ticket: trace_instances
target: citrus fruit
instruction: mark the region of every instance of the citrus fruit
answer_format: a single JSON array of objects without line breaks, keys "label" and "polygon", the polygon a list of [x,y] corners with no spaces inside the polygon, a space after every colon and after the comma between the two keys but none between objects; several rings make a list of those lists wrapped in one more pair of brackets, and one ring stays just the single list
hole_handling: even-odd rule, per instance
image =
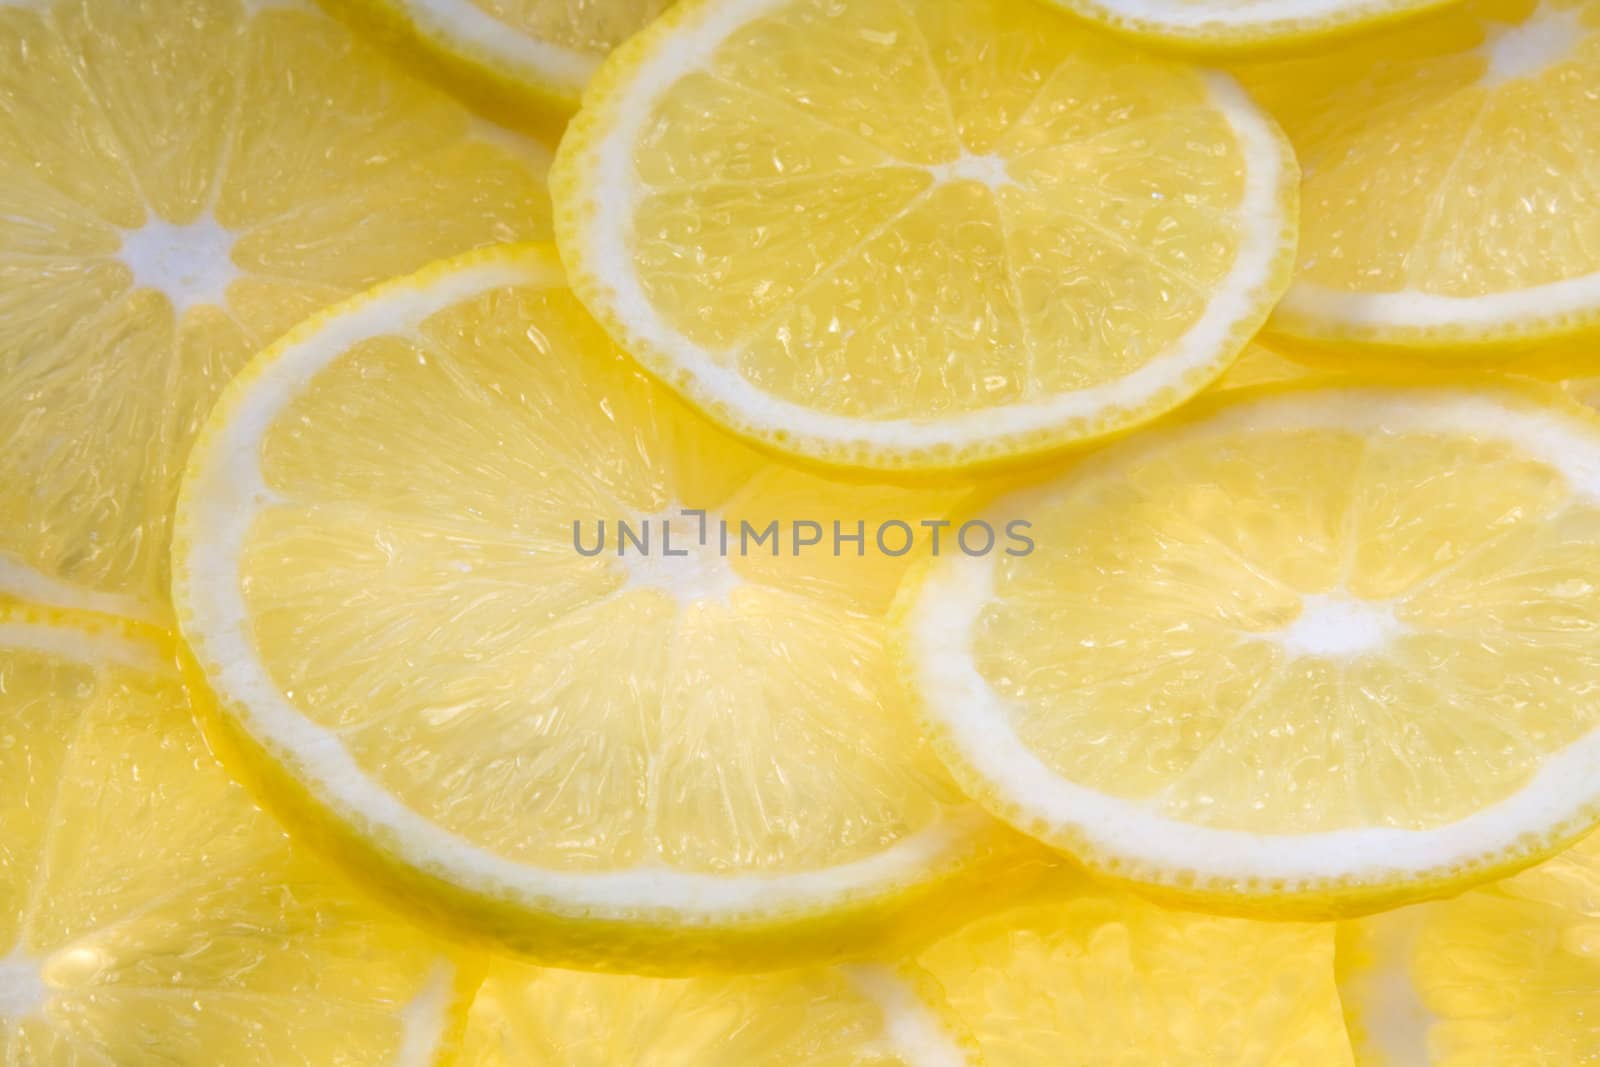
[{"label": "citrus fruit", "polygon": [[0,592],[166,622],[167,548],[173,502],[188,446],[214,395],[246,358],[313,311],[377,281],[474,246],[547,233],[543,152],[480,122],[454,101],[406,76],[310,6],[242,0],[58,0],[0,5],[0,361]]},{"label": "citrus fruit", "polygon": [[329,6],[351,17],[353,22],[418,51],[470,90],[480,90],[495,102],[518,103],[556,115],[576,110],[584,87],[606,54],[670,5],[669,0],[335,0]]},{"label": "citrus fruit", "polygon": [[1600,1001],[1600,840],[1592,837],[1559,856],[1505,881],[1446,901],[1419,905],[1344,925],[1339,930],[1338,955],[1341,992],[1361,1067],[1532,1067],[1593,1062],[1600,1058],[1600,1036],[1592,1022]]},{"label": "citrus fruit", "polygon": [[1324,916],[1365,911],[1456,889],[1526,865],[1571,841],[1600,816],[1600,712],[1585,680],[1600,663],[1600,422],[1551,390],[1482,384],[1429,388],[1359,386],[1232,391],[975,511],[987,523],[1031,522],[1032,553],[930,559],[895,608],[902,662],[942,754],[964,786],[994,812],[1108,875],[1187,902],[1254,915]]},{"label": "citrus fruit", "polygon": [[975,1067],[970,1040],[940,1008],[937,987],[913,966],[871,964],[727,977],[659,978],[574,972],[506,963],[492,969],[472,1006],[461,1067],[614,1067],[621,1064],[686,1067]]},{"label": "citrus fruit", "polygon": [[611,1067],[617,1063],[657,1067],[1057,1067],[1065,1063],[1112,1067],[1216,1067],[1348,1067],[1351,1061],[1335,983],[1333,929],[1327,925],[1269,924],[1171,911],[1056,870],[1013,893],[974,920],[947,932],[909,959],[760,975],[679,979],[590,974],[506,964],[492,970],[471,1010],[463,1067]]},{"label": "citrus fruit", "polygon": [[195,448],[180,503],[174,567],[179,622],[266,794],[391,889],[540,958],[604,967],[768,966],[785,957],[855,951],[885,915],[956,878],[989,835],[987,820],[959,795],[918,733],[887,656],[884,614],[921,522],[940,520],[953,492],[832,483],[761,458],[692,414],[611,345],[568,290],[553,248],[537,246],[469,255],[376,290],[301,326],[231,384]]},{"label": "citrus fruit", "polygon": [[1464,355],[1527,351],[1553,343],[1577,344],[1600,328],[1600,192],[1592,173],[1600,141],[1600,3],[1563,0],[1492,0],[1443,13],[1432,20],[1318,54],[1244,70],[1244,82],[1283,125],[1295,146],[1303,171],[1301,236],[1294,282],[1269,324],[1274,332],[1322,345],[1362,344],[1385,351]]},{"label": "citrus fruit", "polygon": [[1253,52],[1292,49],[1336,35],[1353,34],[1448,5],[1458,0],[1298,0],[1289,4],[1259,0],[1051,0],[1058,5],[1115,31],[1163,46],[1214,53],[1246,54]]},{"label": "citrus fruit", "polygon": [[168,638],[107,618],[12,605],[0,610],[0,909],[0,1063],[22,1067],[104,1064],[276,1067],[290,1063],[418,1067],[435,1062],[460,1032],[470,986],[433,941],[358,896],[270,822],[213,759],[192,719]]},{"label": "citrus fruit", "polygon": [[1122,429],[1178,404],[1221,373],[1260,326],[1287,281],[1295,230],[1297,166],[1275,127],[1228,78],[1146,55],[1028,0],[687,0],[619,48],[599,71],[551,169],[558,241],[576,292],[617,342],[716,421],[759,442],[824,463],[886,470],[953,467],[1060,447]]},{"label": "citrus fruit", "polygon": [[1167,910],[1125,892],[1049,878],[1028,898],[1006,906],[944,938],[917,956],[917,965],[933,977],[943,994],[943,1009],[968,1031],[979,1053],[971,1067],[1056,1067],[1064,1063],[1112,1067],[1213,1067],[1224,1063],[1260,1067],[1348,1067],[1351,1061],[1334,978],[1334,937],[1328,925],[1258,922]]}]

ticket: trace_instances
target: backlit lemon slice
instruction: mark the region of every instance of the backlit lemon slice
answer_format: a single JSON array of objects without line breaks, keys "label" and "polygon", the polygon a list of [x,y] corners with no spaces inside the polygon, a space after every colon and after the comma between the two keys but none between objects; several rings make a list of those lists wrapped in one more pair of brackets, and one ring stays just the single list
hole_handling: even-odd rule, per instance
[{"label": "backlit lemon slice", "polygon": [[1361,1067],[1468,1067],[1479,1064],[1519,1067],[1588,1063],[1600,1058],[1600,1034],[1593,1021],[1600,1004],[1600,839],[1592,837],[1558,857],[1503,882],[1444,902],[1420,905],[1346,924],[1340,928],[1338,956],[1341,991]]},{"label": "backlit lemon slice", "polygon": [[553,249],[542,246],[473,255],[376,290],[298,329],[235,380],[196,447],[181,502],[174,570],[179,621],[267,795],[393,890],[542,958],[635,970],[695,961],[762,968],[788,957],[859,952],[887,918],[964,870],[990,832],[985,818],[956,791],[918,732],[887,657],[884,612],[923,522],[938,522],[956,492],[835,484],[758,457],[687,410],[608,343],[568,290]]},{"label": "backlit lemon slice", "polygon": [[105,619],[14,606],[0,609],[0,947],[0,1062],[12,1067],[66,1067],[84,1064],[277,1067],[288,1064],[413,1067],[435,1064],[459,1035],[470,985],[434,942],[368,902],[285,837],[215,763],[192,720],[169,641],[159,635]]},{"label": "backlit lemon slice", "polygon": [[350,15],[357,25],[372,29],[421,52],[469,91],[486,92],[497,103],[528,105],[555,116],[575,111],[585,85],[608,53],[670,5],[671,0],[327,0],[331,8]]},{"label": "backlit lemon slice", "polygon": [[168,619],[168,538],[178,479],[195,431],[222,385],[245,360],[310,313],[377,281],[482,244],[546,236],[545,152],[483,124],[455,102],[388,63],[310,5],[269,0],[39,0],[0,4],[0,598],[10,595],[162,621]]},{"label": "backlit lemon slice", "polygon": [[1229,79],[1136,51],[1031,0],[685,0],[621,48],[603,66],[561,145],[552,175],[559,242],[577,294],[626,350],[717,421],[758,441],[828,463],[883,469],[951,467],[1058,447],[1120,430],[1180,403],[1222,372],[1255,332],[1286,285],[1296,223],[1297,166],[1274,126]]},{"label": "backlit lemon slice", "polygon": [[1475,2],[1430,20],[1319,54],[1246,69],[1240,75],[1294,141],[1304,174],[1302,230],[1295,281],[1271,320],[1271,329],[1302,341],[1454,355],[1537,351],[1553,342],[1586,346],[1600,327],[1600,192],[1593,165],[1600,152],[1600,5],[1592,0]]},{"label": "backlit lemon slice", "polygon": [[608,1067],[621,1064],[703,1067],[1059,1067],[1066,1063],[1104,1067],[1218,1067],[1350,1067],[1351,1057],[1335,984],[1333,929],[1327,925],[1270,924],[1168,911],[1128,894],[1085,885],[1080,879],[1050,878],[923,949],[913,960],[734,978],[658,979],[502,966],[491,974],[473,1007],[466,1042],[466,1067]]},{"label": "backlit lemon slice", "polygon": [[1600,708],[1589,683],[1600,662],[1600,422],[1552,392],[1491,388],[1341,388],[1232,393],[1065,469],[1050,481],[997,498],[978,513],[990,522],[1030,521],[1033,553],[931,560],[898,605],[905,667],[942,753],[973,795],[1006,819],[1108,874],[1172,897],[1247,914],[1326,915],[1362,911],[1462,887],[1523,866],[1568,842],[1600,817]]}]

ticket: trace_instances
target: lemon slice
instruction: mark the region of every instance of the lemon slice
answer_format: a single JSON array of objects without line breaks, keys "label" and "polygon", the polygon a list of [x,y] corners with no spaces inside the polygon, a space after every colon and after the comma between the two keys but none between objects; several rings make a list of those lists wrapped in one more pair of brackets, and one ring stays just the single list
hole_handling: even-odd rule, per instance
[{"label": "lemon slice", "polygon": [[1600,839],[1592,837],[1562,855],[1503,882],[1448,901],[1415,906],[1340,926],[1338,948],[1340,987],[1361,1067],[1466,1067],[1477,1064],[1517,1067],[1587,1063],[1600,1057],[1600,1038],[1592,1021],[1600,999]]},{"label": "lemon slice", "polygon": [[1462,354],[1528,350],[1559,341],[1574,345],[1600,328],[1600,187],[1594,182],[1593,161],[1600,152],[1600,3],[1547,0],[1542,3],[1475,3],[1427,22],[1329,51],[1246,70],[1242,77],[1293,140],[1304,172],[1302,229],[1295,281],[1272,318],[1272,330],[1311,342]]},{"label": "lemon slice", "polygon": [[998,498],[979,513],[990,522],[1030,521],[1031,555],[933,559],[897,606],[904,662],[944,756],[972,794],[1013,823],[1116,878],[1220,910],[1319,916],[1360,911],[1451,890],[1527,864],[1577,836],[1600,817],[1600,715],[1584,680],[1600,663],[1600,600],[1591,577],[1600,562],[1600,423],[1553,392],[1484,388],[1346,388],[1235,392],[1063,471],[1055,480]]},{"label": "lemon slice", "polygon": [[916,962],[943,990],[942,1009],[971,1034],[982,1067],[1054,1067],[1066,1063],[1113,1067],[1214,1067],[1225,1063],[1291,1067],[1350,1067],[1351,1054],[1335,983],[1333,930],[1326,924],[1264,923],[1168,910],[1125,893],[1054,878],[1025,899],[975,921],[919,954]]},{"label": "lemon slice", "polygon": [[668,7],[672,0],[330,0],[330,6],[363,25],[420,51],[469,89],[487,92],[490,100],[528,105],[547,113],[564,114],[576,110],[584,87],[607,54]]},{"label": "lemon slice", "polygon": [[937,985],[913,966],[872,964],[728,977],[660,978],[597,974],[504,964],[492,970],[472,1006],[461,1067],[615,1067],[626,1064],[696,1067],[811,1067],[822,1064],[848,1067],[979,1067],[970,1038],[941,1008]]},{"label": "lemon slice", "polygon": [[357,896],[269,821],[211,757],[190,715],[169,641],[157,634],[99,617],[15,606],[0,609],[0,897],[0,1063],[22,1067],[77,1064],[274,1065],[293,1063],[418,1067],[436,1062],[460,1034],[470,985],[434,942]]},{"label": "lemon slice", "polygon": [[628,351],[721,424],[761,442],[829,463],[883,469],[949,467],[1047,449],[1110,433],[1176,405],[1221,373],[1255,332],[1286,284],[1295,227],[1297,167],[1276,129],[1227,78],[1140,54],[1029,0],[905,0],[692,0],[677,5],[608,59],[560,147],[552,174],[559,242],[579,297]]},{"label": "lemon slice", "polygon": [[904,526],[941,519],[953,492],[836,484],[766,461],[690,413],[610,345],[567,289],[554,249],[545,246],[477,254],[373,291],[297,330],[235,379],[196,446],[180,504],[174,587],[181,626],[268,793],[394,890],[543,959],[636,969],[698,961],[750,967],[793,956],[857,951],[888,913],[953,880],[989,836],[987,820],[961,797],[919,735],[887,657],[884,613],[908,557]]},{"label": "lemon slice", "polygon": [[311,6],[259,0],[176,0],[131,4],[121,0],[0,3],[0,563],[0,594],[167,622],[170,513],[189,444],[217,391],[246,359],[308,314],[370,284],[478,245],[548,235],[544,150],[485,125],[456,103],[392,67]]},{"label": "lemon slice", "polygon": [[1168,47],[1239,54],[1297,46],[1332,36],[1359,32],[1453,4],[1459,0],[1226,0],[1051,0],[1058,5],[1118,32]]},{"label": "lemon slice", "polygon": [[1349,1067],[1351,1055],[1335,984],[1333,929],[1328,925],[1270,924],[1169,911],[1134,897],[1050,870],[1028,887],[995,885],[1008,899],[906,960],[750,976],[678,979],[589,974],[506,964],[494,968],[473,1003],[463,1067],[612,1067],[618,1063],[710,1067],[810,1067],[815,1064],[885,1067],[1057,1067],[1066,1062],[1104,1067],[1213,1067],[1222,1063],[1281,1067]]}]

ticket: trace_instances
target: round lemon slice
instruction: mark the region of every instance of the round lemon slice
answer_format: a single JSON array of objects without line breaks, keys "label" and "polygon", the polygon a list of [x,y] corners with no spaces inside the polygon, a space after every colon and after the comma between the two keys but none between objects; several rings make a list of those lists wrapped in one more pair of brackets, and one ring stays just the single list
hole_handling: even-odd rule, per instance
[{"label": "round lemon slice", "polygon": [[353,1067],[420,1067],[437,1063],[460,1036],[471,986],[434,941],[366,901],[285,836],[215,763],[191,717],[169,639],[105,618],[14,606],[0,609],[0,868],[0,1063],[22,1067],[77,1064],[347,1064]]},{"label": "round lemon slice", "polygon": [[1245,69],[1240,76],[1293,140],[1304,174],[1302,227],[1295,281],[1271,319],[1271,330],[1303,341],[1336,347],[1357,343],[1394,354],[1418,350],[1439,355],[1533,351],[1549,344],[1586,345],[1600,326],[1600,192],[1592,170],[1600,145],[1600,2],[1474,3],[1428,21],[1320,54]]},{"label": "round lemon slice", "polygon": [[1052,481],[999,497],[978,513],[989,522],[1030,521],[1031,554],[931,560],[896,608],[904,663],[942,754],[971,793],[1004,818],[1111,876],[1220,910],[1317,916],[1362,911],[1457,888],[1527,864],[1572,839],[1600,817],[1600,709],[1588,681],[1600,664],[1600,423],[1549,391],[1485,388],[1332,388],[1233,393],[1068,468]]},{"label": "round lemon slice", "polygon": [[1286,285],[1295,234],[1297,166],[1275,127],[1227,77],[1145,55],[1028,0],[907,0],[687,0],[672,9],[609,58],[560,146],[552,173],[558,240],[576,292],[617,342],[719,423],[768,445],[827,463],[881,469],[952,467],[1059,447],[1116,431],[1178,404],[1223,372],[1257,329]]},{"label": "round lemon slice", "polygon": [[1592,837],[1562,855],[1505,881],[1444,902],[1422,904],[1340,926],[1338,960],[1340,989],[1360,1063],[1372,1067],[1450,1067],[1492,1063],[1512,1067],[1586,1063],[1600,1057],[1600,1037],[1592,1023],[1600,988],[1600,839]]},{"label": "round lemon slice", "polygon": [[297,330],[235,379],[196,445],[180,502],[174,565],[179,622],[266,794],[393,890],[541,958],[632,969],[697,961],[753,968],[792,956],[856,951],[890,911],[953,881],[989,837],[988,821],[956,791],[918,732],[887,655],[885,611],[923,523],[940,521],[955,492],[835,484],[760,458],[685,409],[610,344],[568,290],[553,248],[542,246],[477,254],[373,291]]},{"label": "round lemon slice", "polygon": [[494,102],[529,105],[548,114],[566,114],[576,109],[585,86],[607,54],[669,6],[672,0],[329,0],[330,6],[362,25],[418,50],[469,90],[485,91]]},{"label": "round lemon slice", "polygon": [[314,311],[381,280],[479,245],[548,236],[550,210],[542,184],[548,153],[481,122],[453,100],[405,75],[310,5],[262,0],[40,0],[0,4],[0,594],[169,622],[167,558],[172,506],[189,444],[217,392],[247,358]]},{"label": "round lemon slice", "polygon": [[817,1064],[881,1067],[1059,1067],[1063,1064],[1192,1067],[1237,1064],[1349,1067],[1352,1059],[1335,984],[1333,928],[1324,924],[1263,923],[1169,911],[1129,894],[1089,885],[1080,877],[1021,866],[993,886],[1005,899],[904,960],[758,975],[680,979],[591,974],[508,965],[494,968],[472,1005],[463,1067],[612,1067],[617,1064],[665,1064],[701,1067],[810,1067]]},{"label": "round lemon slice", "polygon": [[1459,2],[1453,0],[1225,0],[1051,0],[1057,4],[1110,29],[1159,45],[1215,53],[1243,54],[1259,50],[1280,50],[1332,36],[1360,32]]}]

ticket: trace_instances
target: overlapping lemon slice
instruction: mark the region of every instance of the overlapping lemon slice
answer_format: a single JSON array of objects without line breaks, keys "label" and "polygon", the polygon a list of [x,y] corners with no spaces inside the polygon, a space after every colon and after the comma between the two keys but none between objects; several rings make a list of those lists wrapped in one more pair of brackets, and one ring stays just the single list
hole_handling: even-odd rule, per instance
[{"label": "overlapping lemon slice", "polygon": [[748,968],[862,949],[895,904],[903,911],[965,868],[989,833],[987,820],[961,797],[921,738],[889,664],[883,615],[922,522],[938,522],[955,492],[838,484],[767,461],[696,417],[609,344],[569,291],[551,247],[479,253],[375,290],[293,332],[235,380],[196,446],[182,496],[174,568],[179,622],[268,794],[398,892],[449,911],[458,922],[546,958],[636,969],[696,961]]},{"label": "overlapping lemon slice", "polygon": [[492,970],[472,1007],[462,1067],[614,1067],[623,1063],[658,1067],[807,1067],[823,1064],[845,1067],[978,1067],[971,1039],[941,1006],[937,984],[913,966],[872,964],[727,977],[660,978],[584,973],[506,964]]},{"label": "overlapping lemon slice", "polygon": [[552,178],[561,250],[579,296],[623,347],[715,419],[745,436],[825,462],[883,469],[947,467],[1041,451],[1117,431],[1177,405],[1221,373],[1255,332],[1286,284],[1295,231],[1297,167],[1275,127],[1228,78],[1143,54],[1030,0],[686,0],[619,49],[603,67],[560,147]]},{"label": "overlapping lemon slice", "polygon": [[1332,36],[1358,33],[1456,3],[1456,0],[1223,0],[1051,0],[1061,6],[1116,31],[1163,46],[1209,53],[1245,54],[1257,51],[1293,50],[1299,56],[1301,46]]},{"label": "overlapping lemon slice", "polygon": [[0,947],[0,1062],[12,1067],[64,1067],[85,1064],[275,1067],[290,1063],[420,1067],[437,1062],[459,1035],[470,987],[436,943],[368,902],[284,836],[215,763],[193,721],[168,640],[108,619],[13,606],[0,610]]},{"label": "overlapping lemon slice", "polygon": [[1600,840],[1592,837],[1558,857],[1503,882],[1448,901],[1415,906],[1341,926],[1338,953],[1340,988],[1361,1067],[1467,1067],[1479,1064],[1519,1067],[1588,1063],[1600,1057],[1600,1037],[1593,1020],[1600,1007]]},{"label": "overlapping lemon slice", "polygon": [[551,115],[563,115],[576,109],[585,85],[608,53],[670,5],[671,0],[329,0],[329,6],[351,18],[355,25],[380,33],[420,51],[471,92],[492,94],[485,98],[498,103],[527,105]]},{"label": "overlapping lemon slice", "polygon": [[1300,340],[1456,355],[1513,351],[1533,353],[1552,342],[1587,345],[1600,327],[1600,191],[1593,168],[1600,147],[1600,4],[1590,0],[1488,0],[1337,49],[1245,70],[1241,76],[1293,140],[1304,173],[1302,230],[1295,282],[1272,318],[1272,329]]},{"label": "overlapping lemon slice", "polygon": [[1600,708],[1589,680],[1600,665],[1600,422],[1556,393],[1497,387],[1354,387],[1231,393],[1062,471],[1050,481],[996,498],[978,513],[989,521],[1031,521],[1031,554],[932,560],[898,605],[904,664],[941,750],[962,783],[996,813],[1108,874],[1211,907],[1261,914],[1325,915],[1367,910],[1464,886],[1525,865],[1567,843],[1600,818]]},{"label": "overlapping lemon slice", "polygon": [[177,484],[190,443],[215,394],[246,359],[308,314],[370,284],[478,245],[548,234],[544,152],[481,123],[459,105],[383,60],[310,5],[269,0],[43,0],[0,5],[0,598],[8,594],[158,620],[167,617],[167,545]]},{"label": "overlapping lemon slice", "polygon": [[1335,983],[1333,929],[1328,926],[1260,923],[1167,911],[1134,896],[1052,876],[929,945],[910,961],[730,978],[659,979],[503,966],[492,973],[473,1007],[466,1040],[466,1067],[611,1067],[620,1063],[667,1067],[1053,1067],[1074,1063],[1100,1067],[1212,1067],[1223,1064],[1281,1067],[1349,1067],[1351,1056]]}]

